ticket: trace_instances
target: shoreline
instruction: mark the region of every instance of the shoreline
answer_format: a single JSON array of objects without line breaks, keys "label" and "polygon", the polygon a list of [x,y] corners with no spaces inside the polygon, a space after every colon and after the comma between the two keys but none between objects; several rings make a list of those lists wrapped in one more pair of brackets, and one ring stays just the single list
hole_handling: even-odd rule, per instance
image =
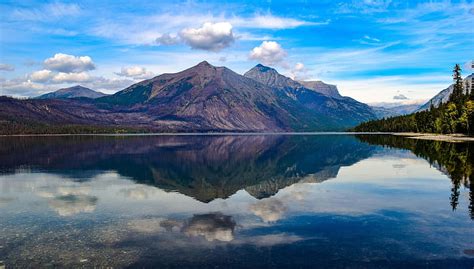
[{"label": "shoreline", "polygon": [[474,137],[465,135],[463,134],[445,134],[423,133],[414,133],[406,132],[408,133],[401,132],[403,133],[392,133],[392,135],[406,137],[406,138],[424,140],[442,141],[449,142],[469,142],[474,141]]},{"label": "shoreline", "polygon": [[446,134],[424,133],[402,132],[398,133],[394,132],[201,132],[184,132],[182,133],[91,133],[73,134],[69,133],[59,134],[20,134],[0,135],[0,137],[49,137],[72,136],[112,136],[117,137],[124,136],[122,137],[141,136],[248,136],[271,135],[280,135],[284,136],[297,135],[373,135],[390,135],[399,136],[412,139],[427,140],[451,142],[474,142],[474,137],[461,134]]},{"label": "shoreline", "polygon": [[351,135],[364,134],[385,135],[389,135],[394,134],[389,132],[330,132],[326,132],[321,132],[199,132],[165,133],[91,133],[73,134],[69,133],[59,134],[20,134],[0,135],[0,137],[36,137],[43,136],[47,137],[64,136],[221,136],[232,135],[239,136],[276,135]]}]

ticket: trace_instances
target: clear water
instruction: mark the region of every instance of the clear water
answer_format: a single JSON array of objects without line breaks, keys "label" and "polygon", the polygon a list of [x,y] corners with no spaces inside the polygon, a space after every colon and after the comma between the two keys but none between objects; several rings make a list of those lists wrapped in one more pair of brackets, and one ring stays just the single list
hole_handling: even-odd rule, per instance
[{"label": "clear water", "polygon": [[0,137],[0,267],[106,267],[187,268],[191,267],[234,268],[474,268],[474,179],[469,178],[474,164],[474,145],[467,143],[449,143],[414,140],[389,136],[332,135],[129,136]]}]

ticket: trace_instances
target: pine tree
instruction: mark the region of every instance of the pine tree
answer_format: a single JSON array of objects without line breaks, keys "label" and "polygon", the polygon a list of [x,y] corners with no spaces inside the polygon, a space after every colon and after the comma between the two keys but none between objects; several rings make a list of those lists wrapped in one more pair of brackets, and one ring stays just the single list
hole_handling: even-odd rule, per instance
[{"label": "pine tree", "polygon": [[464,92],[463,87],[463,85],[461,73],[461,68],[459,64],[456,64],[453,70],[453,91],[450,97],[449,101],[453,102],[458,103],[462,102]]}]

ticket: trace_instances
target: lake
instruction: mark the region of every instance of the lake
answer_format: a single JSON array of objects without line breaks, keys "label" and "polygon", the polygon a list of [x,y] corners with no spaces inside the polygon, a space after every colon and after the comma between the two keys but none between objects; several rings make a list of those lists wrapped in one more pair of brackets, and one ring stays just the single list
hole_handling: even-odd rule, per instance
[{"label": "lake", "polygon": [[387,135],[321,135],[211,135],[0,137],[0,267],[61,267],[232,268],[474,268],[474,174],[474,144],[417,140]]}]

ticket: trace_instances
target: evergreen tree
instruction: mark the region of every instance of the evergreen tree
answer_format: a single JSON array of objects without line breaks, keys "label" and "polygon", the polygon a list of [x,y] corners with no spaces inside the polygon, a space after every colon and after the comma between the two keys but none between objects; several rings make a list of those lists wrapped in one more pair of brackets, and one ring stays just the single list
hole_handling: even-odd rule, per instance
[{"label": "evergreen tree", "polygon": [[450,97],[449,101],[457,103],[460,103],[463,98],[462,98],[464,93],[461,72],[461,68],[459,64],[456,64],[453,70],[453,91]]}]

